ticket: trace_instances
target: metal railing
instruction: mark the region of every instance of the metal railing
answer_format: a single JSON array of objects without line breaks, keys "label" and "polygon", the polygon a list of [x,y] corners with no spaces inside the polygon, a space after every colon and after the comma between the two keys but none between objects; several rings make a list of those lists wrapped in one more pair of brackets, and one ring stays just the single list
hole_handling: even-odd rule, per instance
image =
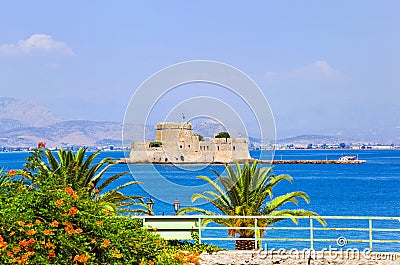
[{"label": "metal railing", "polygon": [[[316,232],[322,232],[329,233],[330,231],[349,232],[357,232],[357,235],[350,238],[342,238],[346,243],[368,243],[369,249],[372,252],[374,244],[378,243],[397,244],[395,248],[400,249],[400,217],[381,217],[359,216],[264,216],[216,216],[194,215],[184,215],[180,216],[153,216],[139,217],[149,220],[153,218],[163,218],[174,224],[172,227],[179,227],[179,219],[184,219],[191,218],[193,221],[192,231],[198,232],[198,238],[199,242],[208,241],[235,241],[239,240],[250,241],[254,241],[256,248],[261,246],[262,242],[269,241],[302,242],[309,242],[309,248],[313,250],[316,242],[335,242],[339,245],[340,238],[336,237],[326,237],[316,236]],[[217,225],[209,225],[211,224],[203,225],[205,220],[230,219],[250,219],[252,224],[244,227],[228,227]],[[226,232],[224,237],[215,237],[207,235],[206,231],[219,231],[223,230],[227,231],[228,229],[239,230],[254,230],[254,237],[243,238],[241,237],[230,237]],[[303,225],[281,226],[269,226],[263,227],[258,225],[264,219],[295,219]],[[267,237],[269,231],[303,231],[302,235],[307,232],[308,236],[296,237]],[[363,221],[369,221],[359,227],[328,227],[331,220],[352,222]],[[389,238],[387,234],[382,240],[374,236],[382,232],[390,233]],[[327,226],[316,225],[317,221],[322,218],[327,222]],[[374,222],[387,222],[386,227],[374,226]],[[365,233],[368,236],[360,236]]]}]

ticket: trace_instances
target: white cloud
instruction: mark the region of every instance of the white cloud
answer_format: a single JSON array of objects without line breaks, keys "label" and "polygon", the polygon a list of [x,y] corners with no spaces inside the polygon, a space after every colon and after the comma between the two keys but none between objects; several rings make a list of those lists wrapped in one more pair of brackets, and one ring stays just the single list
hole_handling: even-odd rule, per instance
[{"label": "white cloud", "polygon": [[54,40],[51,35],[41,34],[32,34],[28,39],[18,41],[16,44],[4,44],[0,45],[0,55],[7,56],[30,55],[34,54],[37,55],[55,55],[70,56],[74,55],[73,50],[69,47],[67,43],[59,41]]},{"label": "white cloud", "polygon": [[394,128],[399,129],[400,129],[400,125],[398,125]]},{"label": "white cloud", "polygon": [[296,68],[292,70],[281,72],[267,72],[265,75],[268,80],[310,80],[341,80],[341,81],[350,79],[346,75],[338,70],[334,69],[328,62],[323,60],[319,61],[316,61],[308,65],[303,66]]}]

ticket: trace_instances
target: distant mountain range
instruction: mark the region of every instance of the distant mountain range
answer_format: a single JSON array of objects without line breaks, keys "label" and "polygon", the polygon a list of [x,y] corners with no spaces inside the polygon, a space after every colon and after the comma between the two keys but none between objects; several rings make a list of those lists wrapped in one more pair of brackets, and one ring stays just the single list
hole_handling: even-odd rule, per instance
[{"label": "distant mountain range", "polygon": [[[16,127],[31,126],[35,127],[38,126],[46,126],[63,120],[59,117],[53,113],[45,107],[37,103],[29,101],[6,97],[0,97],[0,127],[6,126],[10,126],[11,129]],[[0,130],[3,129],[5,128],[0,128]]]},{"label": "distant mountain range", "polygon": [[[98,121],[76,120],[66,121],[56,115],[42,105],[28,101],[11,98],[0,98],[0,147],[35,147],[39,141],[45,141],[48,147],[73,146],[90,146],[94,147],[108,145],[116,145],[121,146],[122,132],[122,123],[116,122]],[[153,126],[146,126],[146,134],[150,137],[154,136]],[[143,126],[136,125],[132,125],[132,130],[139,133],[143,131]]]},{"label": "distant mountain range", "polygon": [[220,132],[227,131],[230,133],[231,137],[239,137],[241,134],[234,128],[225,128],[223,125],[216,121],[211,119],[207,119],[199,123],[194,123],[193,125],[193,129],[194,133],[198,133],[205,137],[209,137],[210,138],[214,137],[214,135]]},{"label": "distant mountain range", "polygon": [[[87,146],[94,147],[111,145],[122,146],[122,122],[95,121],[81,120],[64,120],[40,104],[28,101],[11,98],[0,98],[0,147],[35,147],[39,141],[45,141],[48,147],[77,146]],[[354,143],[354,140],[347,138],[335,136],[311,135],[300,136],[288,138],[277,141],[278,144],[323,144]],[[227,130],[218,122],[211,120],[207,120],[193,124],[194,133],[199,133],[205,137],[213,137],[215,133]],[[155,125],[129,125],[130,136],[133,140],[142,139],[143,132],[145,132],[147,142],[153,140],[155,136]],[[241,134],[233,128],[227,128],[232,137],[237,137]],[[259,145],[259,140],[255,138],[249,137],[250,143],[255,146]]]},{"label": "distant mountain range", "polygon": [[303,145],[310,144],[310,143],[315,145],[330,144],[334,144],[345,143],[347,144],[356,142],[352,139],[343,137],[335,136],[313,135],[302,135],[300,136],[293,137],[282,139],[277,141],[278,144],[296,144]]}]

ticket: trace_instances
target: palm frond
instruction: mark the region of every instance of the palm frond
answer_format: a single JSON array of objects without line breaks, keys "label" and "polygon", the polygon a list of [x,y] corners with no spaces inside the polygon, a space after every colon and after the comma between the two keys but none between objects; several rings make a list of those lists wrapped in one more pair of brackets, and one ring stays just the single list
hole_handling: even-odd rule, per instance
[{"label": "palm frond", "polygon": [[106,180],[97,188],[100,192],[109,185],[116,180],[122,176],[126,175],[127,174],[129,173],[127,172],[123,172],[118,174],[117,174],[110,177]]}]

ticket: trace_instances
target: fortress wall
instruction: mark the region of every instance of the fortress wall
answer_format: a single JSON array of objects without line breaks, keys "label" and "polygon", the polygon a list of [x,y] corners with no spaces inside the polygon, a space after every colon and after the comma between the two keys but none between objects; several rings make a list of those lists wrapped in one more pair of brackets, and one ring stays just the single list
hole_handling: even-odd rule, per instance
[{"label": "fortress wall", "polygon": [[214,158],[214,162],[221,163],[230,163],[232,160],[232,152],[227,150],[222,150],[224,151],[219,151],[215,152]]},{"label": "fortress wall", "polygon": [[232,141],[232,150],[233,148],[232,156],[232,160],[238,160],[249,159],[251,158],[248,149],[248,143],[249,145],[248,139],[244,138],[233,138]]},{"label": "fortress wall", "polygon": [[131,148],[129,160],[132,162],[138,163],[139,162],[147,162],[148,160],[148,155],[147,150],[149,143],[145,142],[134,142],[131,144]]},{"label": "fortress wall", "polygon": [[223,163],[229,163],[246,159],[250,159],[250,155],[248,149],[248,139],[242,138],[214,138],[204,141],[199,141],[198,137],[193,135],[192,127],[189,122],[182,123],[180,122],[163,122],[157,124],[156,138],[155,141],[163,143],[161,147],[149,147],[149,143],[144,143],[136,142],[132,143],[130,157],[130,161],[134,163],[163,163],[168,162],[177,163],[210,163],[214,162]]},{"label": "fortress wall", "polygon": [[203,141],[199,142],[199,145],[200,151],[205,152],[211,151],[214,152],[216,148],[214,142],[210,141]]}]

